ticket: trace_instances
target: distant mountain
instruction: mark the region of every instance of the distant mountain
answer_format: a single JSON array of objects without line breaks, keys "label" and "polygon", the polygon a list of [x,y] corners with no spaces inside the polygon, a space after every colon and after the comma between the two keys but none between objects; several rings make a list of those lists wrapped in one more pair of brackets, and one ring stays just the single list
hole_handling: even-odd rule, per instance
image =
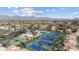
[{"label": "distant mountain", "polygon": [[79,18],[70,19],[64,18],[56,18],[44,17],[40,17],[28,16],[16,16],[18,15],[13,16],[1,15],[0,16],[0,20],[79,20]]},{"label": "distant mountain", "polygon": [[13,16],[1,15],[0,16],[0,20],[52,20],[52,18],[44,17],[40,17],[28,16],[16,16],[18,15]]}]

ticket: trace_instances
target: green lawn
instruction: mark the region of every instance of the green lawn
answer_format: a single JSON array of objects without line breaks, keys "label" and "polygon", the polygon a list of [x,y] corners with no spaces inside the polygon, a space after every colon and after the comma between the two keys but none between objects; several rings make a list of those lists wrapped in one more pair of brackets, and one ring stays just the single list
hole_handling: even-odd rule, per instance
[{"label": "green lawn", "polygon": [[0,29],[0,36],[5,34],[9,32],[9,30],[4,30]]}]

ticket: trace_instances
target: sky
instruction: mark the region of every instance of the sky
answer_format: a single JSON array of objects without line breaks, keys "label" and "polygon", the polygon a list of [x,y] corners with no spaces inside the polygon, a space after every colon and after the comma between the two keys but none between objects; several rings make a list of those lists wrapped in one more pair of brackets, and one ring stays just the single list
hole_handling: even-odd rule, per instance
[{"label": "sky", "polygon": [[0,15],[5,15],[14,16],[18,15],[19,16],[30,16],[41,17],[45,17],[58,18],[79,18],[79,7],[0,7]]}]

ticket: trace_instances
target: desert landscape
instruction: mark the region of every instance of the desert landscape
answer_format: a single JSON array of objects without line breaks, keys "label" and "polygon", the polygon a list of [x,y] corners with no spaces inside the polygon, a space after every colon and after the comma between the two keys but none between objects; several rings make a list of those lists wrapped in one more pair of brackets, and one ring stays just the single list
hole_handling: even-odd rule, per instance
[{"label": "desert landscape", "polygon": [[[70,10],[70,13],[73,9],[75,11],[74,9],[78,10],[78,8],[63,8],[58,8],[59,11],[59,9],[60,9],[59,13],[58,11],[56,17],[57,15],[57,19],[54,15],[54,17],[48,17],[47,15],[51,16],[51,13],[53,13],[52,15],[57,11],[57,9],[57,8],[56,8],[52,7],[52,12],[50,12],[51,10],[49,7],[50,10],[49,10],[44,7],[36,8],[38,7],[35,8],[37,9],[33,8],[17,8],[22,10],[19,10],[15,9],[17,10],[12,9],[15,13],[13,14],[16,14],[12,16],[12,13],[10,14],[10,11],[12,10],[8,11],[9,8],[4,7],[6,8],[2,8],[0,9],[1,11],[2,9],[3,13],[0,11],[0,51],[78,51],[79,49],[79,22],[78,13],[76,12],[74,12],[75,16],[70,18],[70,17],[68,18],[64,16],[63,15],[67,14],[68,16],[70,15],[66,13],[69,13],[66,9]],[[18,14],[20,13],[22,13],[20,17]],[[2,15],[3,14],[9,14],[11,15]],[[61,15],[60,19],[59,17],[58,19],[58,15],[60,16]],[[42,10],[42,11],[37,10],[39,9]],[[48,14],[43,14],[44,12]],[[42,17],[42,16],[46,16],[47,17]],[[43,11],[45,9],[46,11]],[[43,9],[41,8],[45,8]],[[3,11],[4,9],[5,11]],[[64,10],[66,11],[63,11]]]},{"label": "desert landscape", "polygon": [[18,20],[19,21],[15,20],[10,20],[8,21],[0,21],[0,43],[1,47],[0,45],[0,50],[9,51],[21,51],[19,50],[24,51],[31,51],[29,50],[38,51],[70,51],[74,50],[75,51],[79,50],[79,46],[78,42],[79,38],[78,39],[79,35],[79,22],[77,20],[73,21],[68,20],[66,21],[48,21],[50,20],[45,21],[41,20],[43,21],[38,20],[40,21],[35,21],[35,19],[32,23],[31,19],[29,23],[27,19],[27,21],[25,20],[20,21]]}]

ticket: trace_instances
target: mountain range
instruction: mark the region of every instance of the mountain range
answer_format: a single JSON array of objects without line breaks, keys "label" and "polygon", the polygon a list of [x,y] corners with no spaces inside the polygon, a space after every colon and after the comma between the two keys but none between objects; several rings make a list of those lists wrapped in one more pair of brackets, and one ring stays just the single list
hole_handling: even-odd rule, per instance
[{"label": "mountain range", "polygon": [[12,16],[4,15],[0,15],[0,20],[79,20],[79,18],[70,19],[66,18],[55,18],[45,17],[41,17],[29,16],[16,16],[18,15]]}]

